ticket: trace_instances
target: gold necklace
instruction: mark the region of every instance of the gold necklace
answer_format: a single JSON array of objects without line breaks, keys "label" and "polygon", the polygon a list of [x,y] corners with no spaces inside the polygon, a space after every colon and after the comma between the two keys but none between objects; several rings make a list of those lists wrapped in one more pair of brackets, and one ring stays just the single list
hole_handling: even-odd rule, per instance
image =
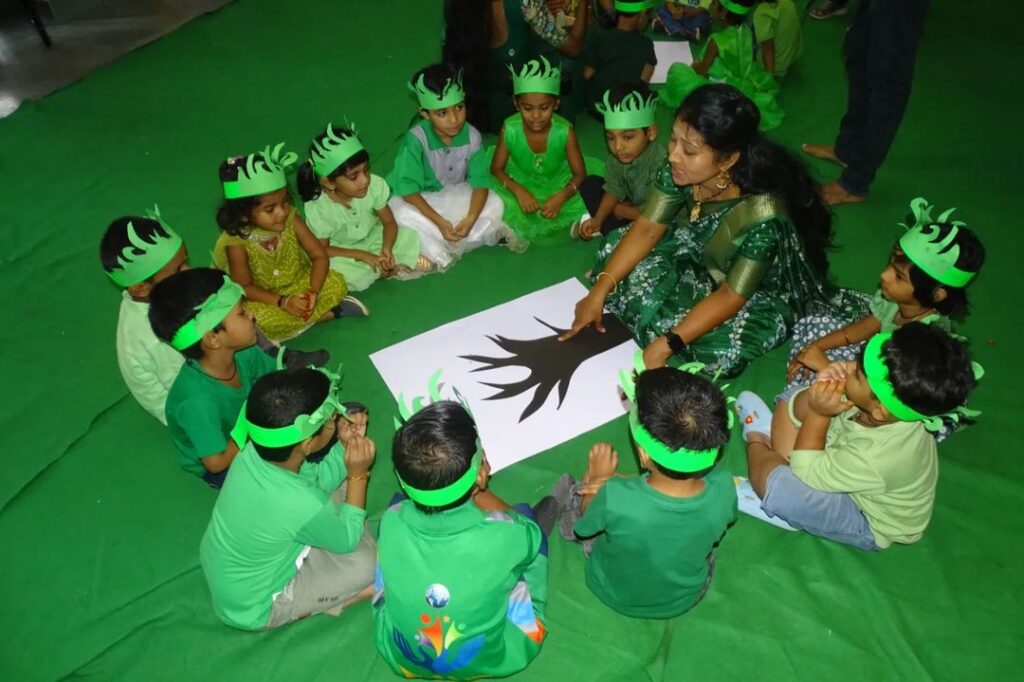
[{"label": "gold necklace", "polygon": [[698,199],[697,194],[697,189],[704,187],[701,185],[695,185],[692,192],[692,196],[695,202],[695,203],[691,210],[689,217],[689,221],[692,223],[699,219],[701,211],[702,202],[710,201],[716,198],[732,185],[728,183],[723,187],[718,188],[716,192],[710,196],[703,199]]}]

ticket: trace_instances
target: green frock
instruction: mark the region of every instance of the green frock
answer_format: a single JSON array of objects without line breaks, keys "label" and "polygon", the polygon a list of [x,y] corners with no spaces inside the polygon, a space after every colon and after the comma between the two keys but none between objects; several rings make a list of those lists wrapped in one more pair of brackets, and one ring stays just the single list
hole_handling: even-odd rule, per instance
[{"label": "green frock", "polygon": [[783,113],[778,100],[779,86],[775,79],[766,72],[754,55],[753,39],[750,28],[745,25],[726,28],[713,34],[712,38],[718,47],[718,54],[710,69],[707,77],[697,74],[689,64],[676,63],[669,68],[666,82],[659,95],[661,102],[674,110],[695,89],[709,83],[728,83],[741,91],[757,105],[761,113],[760,129],[769,131],[782,123]]},{"label": "green frock", "polygon": [[[702,204],[702,215],[692,224],[687,221],[692,203],[691,187],[674,186],[667,163],[657,178],[642,212],[647,219],[669,226],[663,237],[608,298],[605,306],[631,329],[639,343],[646,345],[680,322],[690,309],[725,282],[747,300],[739,312],[713,330],[694,340],[678,359],[706,363],[708,372],[729,376],[739,374],[749,362],[788,340],[796,318],[824,310],[849,318],[863,310],[863,303],[850,293],[833,286],[807,262],[794,226],[779,201],[770,195],[750,195],[736,199]],[[599,250],[592,273],[600,273],[629,226],[610,233]]]}]

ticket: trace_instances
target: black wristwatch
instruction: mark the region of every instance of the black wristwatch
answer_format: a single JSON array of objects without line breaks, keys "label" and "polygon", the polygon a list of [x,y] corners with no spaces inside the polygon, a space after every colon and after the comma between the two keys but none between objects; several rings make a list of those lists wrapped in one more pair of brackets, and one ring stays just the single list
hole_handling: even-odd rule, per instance
[{"label": "black wristwatch", "polygon": [[673,355],[678,354],[688,348],[688,344],[677,334],[670,329],[664,336]]}]

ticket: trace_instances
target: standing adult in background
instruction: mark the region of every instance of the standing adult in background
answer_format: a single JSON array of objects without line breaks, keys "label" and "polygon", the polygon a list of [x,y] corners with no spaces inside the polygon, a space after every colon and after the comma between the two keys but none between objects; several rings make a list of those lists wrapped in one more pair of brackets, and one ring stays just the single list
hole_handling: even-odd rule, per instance
[{"label": "standing adult in background", "polygon": [[876,173],[887,155],[902,119],[910,96],[915,60],[930,0],[862,0],[843,44],[848,81],[848,104],[834,146],[805,144],[802,149],[810,155],[837,163],[844,168],[838,180],[821,185],[822,200],[831,205],[864,201]]},{"label": "standing adult in background", "polygon": [[508,65],[518,66],[542,54],[551,58],[557,53],[570,58],[578,57],[583,49],[588,20],[589,2],[579,2],[574,21],[570,27],[561,26],[545,0],[447,0],[445,6],[445,33],[442,46],[442,59],[462,69],[468,116],[470,122],[482,131],[497,132],[505,118],[514,113]]}]

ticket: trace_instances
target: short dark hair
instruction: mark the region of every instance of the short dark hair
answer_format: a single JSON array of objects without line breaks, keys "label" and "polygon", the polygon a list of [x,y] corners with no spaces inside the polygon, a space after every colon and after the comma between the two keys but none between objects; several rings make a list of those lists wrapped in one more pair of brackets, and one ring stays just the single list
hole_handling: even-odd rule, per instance
[{"label": "short dark hair", "polygon": [[[712,382],[703,376],[667,367],[641,372],[636,381],[636,402],[640,423],[658,440],[674,450],[683,447],[695,450],[721,449],[729,439],[728,408],[723,394]],[[677,472],[664,467],[652,459],[654,466],[664,475],[677,480],[701,478],[712,470],[714,466],[695,472]]]},{"label": "short dark hair", "polygon": [[[309,414],[323,403],[330,389],[330,381],[322,372],[309,368],[297,368],[275,371],[263,376],[253,384],[246,402],[246,417],[253,425],[269,428],[276,428],[291,425],[299,415]],[[281,462],[287,460],[295,446],[267,447],[253,442],[254,448],[263,460],[274,462]]]},{"label": "short dark hair", "polygon": [[[638,94],[645,100],[649,99],[653,93],[647,84],[642,81],[630,81],[618,84],[609,89],[609,103],[614,106],[622,102],[625,98],[634,93]],[[642,129],[646,132],[650,127],[646,127]]]},{"label": "short dark hair", "polygon": [[[217,291],[223,284],[225,275],[223,271],[210,268],[195,268],[176,273],[156,285],[150,293],[149,321],[155,335],[162,340],[169,343],[177,331],[197,314],[195,308]],[[197,340],[195,344],[180,351],[185,357],[198,360],[203,357],[201,342]],[[220,331],[224,327],[219,324],[211,331]]]},{"label": "short dark hair", "polygon": [[[964,404],[976,384],[967,344],[934,325],[912,322],[897,329],[882,347],[882,353],[896,397],[916,411],[928,416],[944,414]],[[860,362],[863,369],[863,353]]]},{"label": "short dark hair", "polygon": [[168,232],[159,221],[148,218],[136,216],[123,216],[110,223],[101,240],[99,250],[99,254],[102,266],[107,273],[122,268],[118,260],[126,248],[131,248],[134,255],[140,256],[144,253],[129,242],[128,227],[129,223],[133,226],[136,236],[144,241],[154,241],[154,235],[163,238],[169,237]]},{"label": "short dark hair", "polygon": [[425,88],[437,96],[441,96],[448,81],[456,78],[458,74],[458,69],[452,65],[447,63],[442,62],[429,65],[417,71],[412,77],[410,82],[415,85],[419,80],[422,75]]},{"label": "short dark hair", "polygon": [[[415,414],[395,433],[392,449],[392,457],[397,475],[409,486],[422,490],[436,490],[454,483],[469,469],[477,449],[477,429],[472,417],[460,403],[453,401],[440,401],[428,405]],[[467,501],[472,493],[471,488],[464,496],[450,504],[439,507],[428,507],[414,502],[417,508],[427,513],[435,513],[460,506]]]},{"label": "short dark hair", "polygon": [[[909,276],[913,289],[914,297],[920,304],[931,307],[941,314],[957,320],[965,319],[969,311],[969,306],[966,289],[942,284],[930,276],[910,260],[896,243],[893,254],[893,261],[902,266],[909,266]],[[955,264],[957,268],[969,272],[979,272],[985,260],[986,254],[984,247],[976,234],[965,226],[959,226],[958,232],[949,248],[959,245],[959,254]],[[946,238],[954,226],[949,223],[935,223],[938,230],[935,240],[940,241]],[[941,286],[946,292],[946,297],[939,302],[934,299],[935,293]]]}]

